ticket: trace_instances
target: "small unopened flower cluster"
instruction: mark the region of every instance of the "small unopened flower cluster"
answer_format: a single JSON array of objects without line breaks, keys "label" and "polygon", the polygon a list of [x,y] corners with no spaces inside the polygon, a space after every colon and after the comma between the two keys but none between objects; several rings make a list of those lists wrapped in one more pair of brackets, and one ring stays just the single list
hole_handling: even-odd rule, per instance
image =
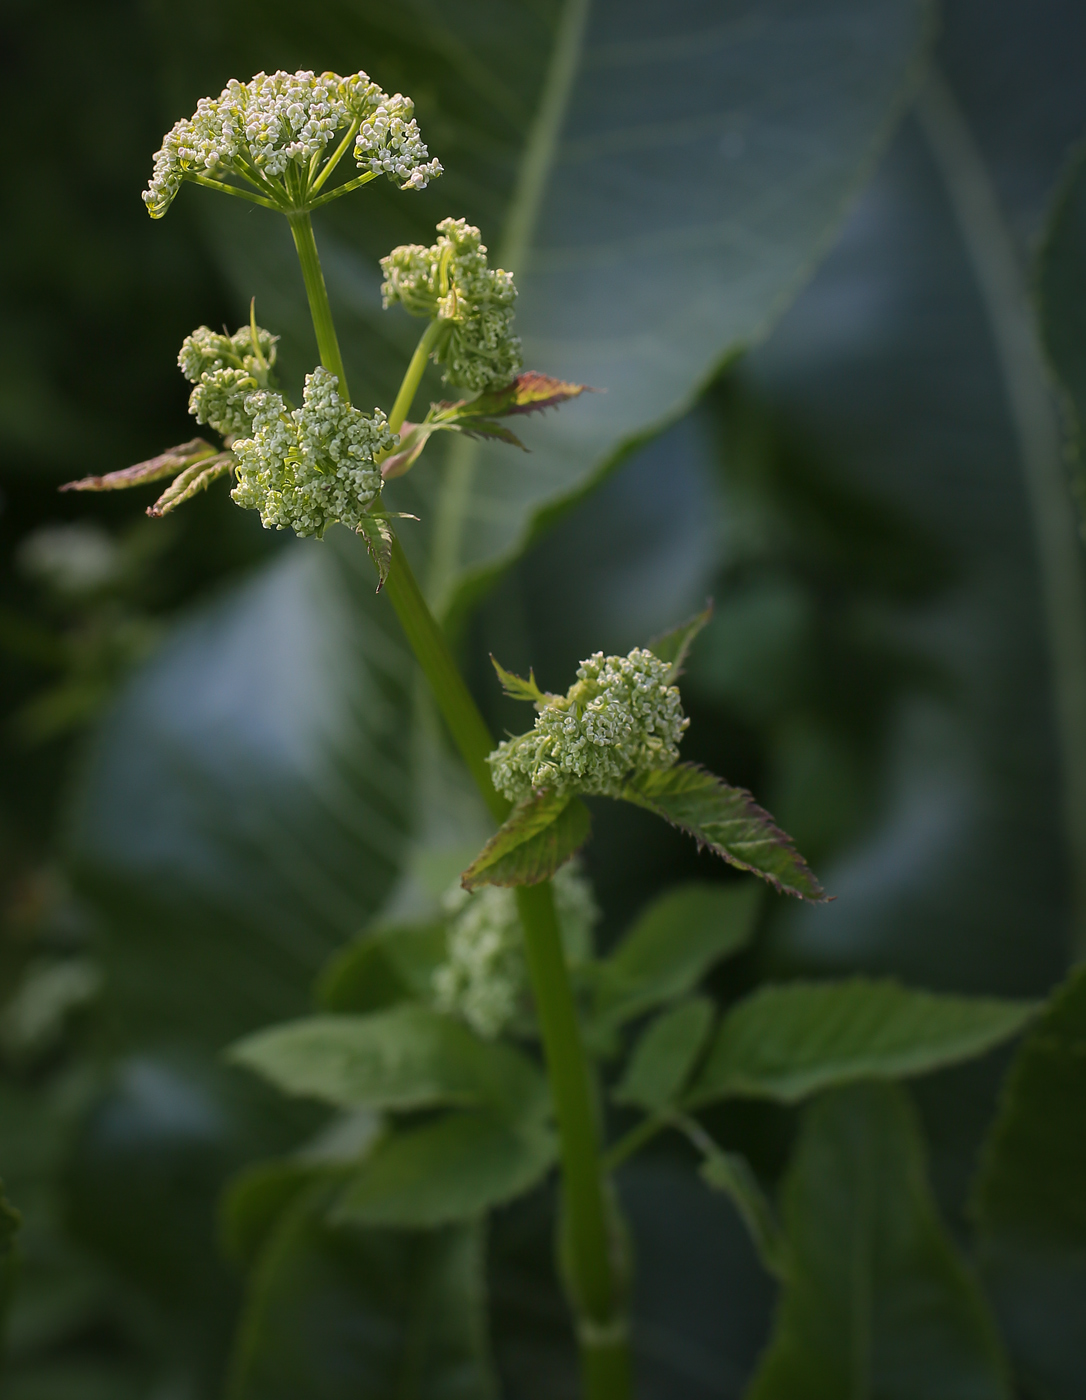
[{"label": "small unopened flower cluster", "polygon": [[251,436],[233,443],[237,483],[231,495],[236,504],[259,511],[264,528],[293,529],[298,536],[320,535],[335,521],[357,530],[372,512],[383,481],[374,457],[397,442],[382,412],[376,408],[372,419],[344,401],[337,392],[338,378],[321,366],[306,377],[302,408],[290,410],[281,396],[273,391],[255,391],[248,396],[244,406],[252,421]]},{"label": "small unopened flower cluster", "polygon": [[630,777],[650,770],[670,768],[678,759],[678,745],[689,722],[683,715],[678,687],[667,683],[671,667],[648,650],[635,648],[626,658],[595,653],[579,667],[576,682],[564,697],[550,697],[537,705],[539,713],[532,731],[503,742],[488,758],[494,785],[511,801],[519,801],[533,790],[550,789],[615,796]]},{"label": "small unopened flower cluster", "polygon": [[189,398],[189,412],[202,424],[207,424],[226,438],[246,436],[252,431],[252,417],[246,406],[249,396],[256,390],[269,388],[273,382],[271,371],[275,362],[277,337],[259,327],[246,325],[230,336],[201,326],[183,341],[177,361],[185,377],[195,386]]},{"label": "small unopened flower cluster", "polygon": [[516,291],[512,273],[487,266],[487,250],[480,240],[480,230],[461,219],[446,219],[437,225],[438,239],[434,246],[403,245],[381,260],[385,279],[382,288],[385,309],[399,302],[411,315],[441,319],[449,328],[432,354],[436,362],[445,365],[444,380],[474,393],[508,385],[522,368],[521,342],[512,332]]},{"label": "small unopened flower cluster", "polygon": [[[528,977],[514,890],[488,885],[470,896],[457,885],[448,895],[445,905],[452,915],[447,934],[447,960],[436,969],[433,978],[434,1004],[439,1011],[461,1017],[481,1035],[493,1039],[520,1016],[528,989]],[[589,883],[575,860],[560,869],[553,882],[557,914],[567,957],[572,965],[585,962],[592,954],[592,930],[600,915]]]},{"label": "small unopened flower cluster", "polygon": [[163,217],[186,176],[196,175],[219,180],[232,175],[273,195],[278,191],[265,177],[277,182],[292,163],[301,171],[305,189],[323,152],[341,131],[359,125],[353,152],[357,163],[366,172],[385,173],[406,188],[420,189],[442,172],[438,161],[430,160],[412,115],[413,103],[401,95],[389,96],[362,71],[344,79],[335,73],[257,73],[248,83],[232,79],[217,98],[201,98],[192,117],[178,121],[166,136],[154,160],[152,179],[143,197],[152,218]]}]

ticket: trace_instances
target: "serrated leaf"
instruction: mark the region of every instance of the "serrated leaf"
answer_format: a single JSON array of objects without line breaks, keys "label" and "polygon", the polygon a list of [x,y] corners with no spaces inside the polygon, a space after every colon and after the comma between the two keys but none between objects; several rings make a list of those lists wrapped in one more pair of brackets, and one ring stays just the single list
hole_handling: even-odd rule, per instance
[{"label": "serrated leaf", "polygon": [[979,1056],[1019,1032],[1036,1015],[1037,1003],[933,994],[906,988],[894,981],[857,977],[846,981],[763,986],[735,1006],[725,1017],[689,1096],[692,1104],[734,1095],[769,1098],[790,1104],[823,1088],[868,1078],[903,1078]]},{"label": "serrated leaf", "polygon": [[330,1220],[339,1224],[427,1228],[473,1218],[526,1192],[539,1182],[555,1160],[556,1144],[552,1131],[538,1119],[516,1126],[490,1113],[454,1112],[416,1128],[397,1131],[384,1139],[347,1184],[331,1209]]},{"label": "serrated leaf", "polygon": [[660,659],[672,664],[666,680],[668,684],[673,684],[682,673],[682,668],[696,637],[712,621],[713,605],[711,599],[703,611],[648,642],[648,650]]},{"label": "serrated leaf", "polygon": [[538,412],[571,400],[586,392],[597,392],[585,385],[569,383],[535,371],[525,371],[508,385],[498,389],[485,391],[473,399],[440,406],[443,411],[456,412],[457,419],[465,419],[476,416],[491,417],[511,416]]},{"label": "serrated leaf", "polygon": [[625,786],[621,798],[651,811],[695,838],[699,843],[737,868],[756,874],[778,891],[821,903],[827,896],[786,833],[780,830],[746,790],[734,787],[695,764],[680,763],[667,770],[652,771]]},{"label": "serrated leaf", "polygon": [[750,881],[726,886],[695,882],[668,891],[647,907],[607,959],[595,967],[594,1020],[603,1027],[615,1027],[653,1007],[688,994],[718,960],[733,955],[747,945],[753,933],[762,894],[761,887]]},{"label": "serrated leaf", "polygon": [[394,925],[376,928],[349,944],[334,956],[320,974],[315,987],[315,1000],[322,1010],[336,1012],[371,1012],[411,999],[423,1000],[431,993],[433,973],[446,957],[446,927],[443,922],[417,925]]},{"label": "serrated leaf", "polygon": [[391,565],[393,534],[387,519],[373,516],[363,518],[356,531],[364,543],[378,575],[377,592],[380,592],[387,578]]},{"label": "serrated leaf", "polygon": [[783,1188],[783,1218],[787,1237],[789,1274],[778,1309],[773,1337],[748,1393],[748,1400],[860,1400],[864,1396],[888,1400],[1010,1400],[1012,1391],[996,1333],[977,1285],[940,1224],[927,1184],[921,1137],[906,1098],[891,1086],[864,1085],[829,1094],[808,1109],[796,1153]]},{"label": "serrated leaf", "polygon": [[714,1017],[715,1007],[708,998],[693,998],[667,1010],[652,1021],[636,1043],[621,1080],[612,1094],[615,1102],[637,1106],[651,1113],[661,1112],[678,1098],[708,1037]]},{"label": "serrated leaf", "polygon": [[1031,1390],[1057,1400],[1081,1400],[1083,1389],[1083,1339],[1086,1335],[1086,967],[1079,967],[1057,991],[1022,1044],[1010,1070],[999,1114],[984,1149],[974,1195],[981,1261],[1012,1357]]},{"label": "serrated leaf", "polygon": [[782,1280],[788,1275],[788,1247],[775,1212],[748,1161],[742,1154],[723,1150],[714,1144],[704,1142],[704,1134],[698,1134],[699,1143],[705,1153],[699,1172],[705,1183],[713,1189],[725,1193],[733,1202],[749,1232],[767,1272]]},{"label": "serrated leaf", "polygon": [[231,1046],[227,1058],[257,1072],[287,1093],[315,1097],[339,1107],[407,1110],[450,1104],[491,1104],[518,1118],[541,1112],[546,1102],[546,1089],[539,1071],[523,1053],[506,1043],[483,1041],[459,1021],[411,1003],[363,1016],[315,1016],[258,1032]]},{"label": "serrated leaf", "polygon": [[231,469],[235,460],[232,452],[223,452],[209,458],[203,458],[180,473],[171,484],[147,510],[147,514],[153,518],[161,518],[194,497]]},{"label": "serrated leaf", "polygon": [[533,794],[521,801],[462,876],[462,886],[470,891],[487,884],[511,886],[536,884],[548,879],[580,849],[590,834],[591,820],[588,810],[580,799],[549,790]]},{"label": "serrated leaf", "polygon": [[58,488],[62,491],[107,491],[125,489],[155,482],[192,467],[198,461],[217,457],[219,451],[203,439],[195,438],[187,442],[168,449],[155,457],[126,468],[96,476],[90,476],[67,482]]},{"label": "serrated leaf", "polygon": [[300,1393],[321,1400],[353,1400],[357,1397],[410,1394],[420,1400],[494,1400],[496,1392],[486,1333],[483,1235],[476,1225],[417,1232],[337,1228],[327,1222],[327,1208],[337,1186],[330,1182],[316,1184],[287,1210],[273,1232],[250,1279],[231,1366],[228,1400],[295,1400]]},{"label": "serrated leaf", "polygon": [[506,670],[500,664],[492,655],[490,659],[505,694],[513,699],[534,703],[546,700],[547,696],[539,687],[534,676],[534,670],[530,670],[527,680]]}]

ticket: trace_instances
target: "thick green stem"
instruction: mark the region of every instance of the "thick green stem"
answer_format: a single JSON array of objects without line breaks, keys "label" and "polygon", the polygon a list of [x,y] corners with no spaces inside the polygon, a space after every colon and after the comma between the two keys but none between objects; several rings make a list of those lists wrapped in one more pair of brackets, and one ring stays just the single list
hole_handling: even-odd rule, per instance
[{"label": "thick green stem", "polygon": [[[583,1043],[549,882],[516,890],[560,1141],[570,1293],[577,1321],[585,1400],[627,1400],[633,1394],[629,1354],[619,1296],[618,1269],[603,1172],[591,1072]],[[460,752],[493,818],[501,823],[511,806],[494,788],[486,760],[494,745],[492,736],[460,674],[445,637],[426,602],[398,540],[394,538],[386,591]],[[323,364],[339,377],[342,397],[348,398],[347,386],[310,220],[307,215],[290,217]],[[390,416],[390,425],[397,431],[409,412],[429,355],[444,327],[435,319],[419,341]]]},{"label": "thick green stem", "polygon": [[347,382],[320,261],[309,213],[288,216],[300,263],[322,365],[339,379],[338,392],[345,402],[350,402]]}]

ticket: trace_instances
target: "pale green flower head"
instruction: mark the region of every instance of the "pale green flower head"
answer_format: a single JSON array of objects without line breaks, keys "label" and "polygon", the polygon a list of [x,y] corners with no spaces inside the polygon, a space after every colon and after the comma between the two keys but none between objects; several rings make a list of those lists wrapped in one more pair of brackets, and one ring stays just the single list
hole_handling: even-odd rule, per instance
[{"label": "pale green flower head", "polygon": [[[447,959],[433,973],[434,1006],[443,1013],[460,1016],[481,1036],[494,1038],[522,1016],[529,983],[514,889],[487,885],[469,896],[457,883],[446,899],[451,916],[447,933]],[[556,907],[565,952],[571,965],[583,963],[592,955],[592,931],[600,915],[590,883],[574,859],[558,871],[553,882]]]},{"label": "pale green flower head", "polygon": [[501,743],[488,759],[495,788],[516,803],[534,790],[549,789],[617,797],[626,780],[645,771],[670,768],[678,759],[678,746],[689,722],[683,715],[678,688],[668,682],[671,666],[646,649],[636,648],[625,657],[595,654],[579,666],[577,680],[565,696],[547,696],[537,703],[538,715],[533,730]]},{"label": "pale green flower head", "polygon": [[229,335],[201,326],[184,340],[178,356],[178,363],[185,377],[195,386],[190,396],[189,411],[201,424],[207,424],[225,437],[248,436],[252,430],[252,418],[245,405],[248,398],[255,390],[273,388],[277,338],[254,322]]},{"label": "pale green flower head", "polygon": [[398,441],[378,408],[370,418],[343,400],[337,391],[338,378],[321,366],[306,377],[302,408],[290,410],[280,394],[260,389],[251,393],[244,403],[252,422],[251,436],[234,442],[236,483],[231,496],[239,506],[258,510],[265,528],[291,529],[300,536],[321,536],[329,525],[338,522],[357,531],[372,514],[380,496],[382,477],[375,458]]},{"label": "pale green flower head", "polygon": [[400,303],[411,315],[442,320],[448,329],[433,352],[433,360],[445,366],[444,380],[473,393],[506,386],[517,376],[522,366],[520,339],[512,333],[516,292],[512,273],[487,267],[487,250],[480,240],[480,230],[461,219],[446,219],[437,226],[439,237],[434,246],[403,245],[381,260],[384,277],[382,292],[385,309]]},{"label": "pale green flower head", "polygon": [[[345,150],[353,144],[354,161],[369,179],[383,173],[406,189],[420,189],[442,172],[439,161],[430,160],[414,119],[412,101],[399,94],[390,97],[362,71],[345,78],[333,73],[257,73],[248,83],[232,79],[217,98],[201,98],[192,117],[176,122],[155,157],[152,178],[143,197],[152,218],[162,218],[186,179],[230,185],[287,212],[311,207]],[[346,190],[342,187],[319,197],[321,202]]]}]

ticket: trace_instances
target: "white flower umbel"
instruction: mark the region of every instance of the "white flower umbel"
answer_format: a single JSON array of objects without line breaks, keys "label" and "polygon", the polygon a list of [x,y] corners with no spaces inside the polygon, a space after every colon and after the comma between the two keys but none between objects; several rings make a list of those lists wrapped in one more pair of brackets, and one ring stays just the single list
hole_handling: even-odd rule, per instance
[{"label": "white flower umbel", "polygon": [[495,787],[511,801],[519,801],[533,790],[548,789],[615,796],[630,777],[645,771],[670,768],[678,759],[678,745],[689,721],[683,715],[678,687],[667,683],[671,667],[648,650],[636,648],[625,657],[595,654],[579,666],[577,680],[565,696],[550,696],[536,705],[539,712],[533,730],[501,743],[488,759]]},{"label": "white flower umbel", "polygon": [[252,436],[233,442],[237,483],[231,496],[238,505],[258,510],[265,528],[293,529],[299,536],[321,535],[330,524],[339,522],[356,531],[373,512],[383,480],[375,459],[380,452],[390,449],[397,440],[380,409],[370,418],[343,400],[337,391],[338,379],[320,366],[306,377],[302,408],[290,410],[280,395],[269,390],[250,393],[244,406],[252,421]]},{"label": "white flower umbel", "polygon": [[[528,981],[515,890],[489,885],[468,896],[456,885],[447,902],[454,912],[447,931],[447,959],[433,974],[434,1005],[443,1013],[460,1016],[482,1036],[493,1039],[517,1019],[527,995]],[[566,956],[573,966],[584,962],[592,955],[592,930],[600,915],[590,884],[574,860],[560,870],[553,881],[557,912]]]},{"label": "white flower umbel", "polygon": [[274,382],[271,372],[275,362],[277,338],[254,323],[229,335],[201,326],[184,340],[178,356],[178,363],[185,377],[195,386],[190,396],[189,411],[201,424],[207,424],[225,437],[250,435],[253,421],[246,407],[247,398],[256,390],[270,388]]},{"label": "white flower umbel", "polygon": [[[201,98],[192,117],[177,121],[155,156],[152,178],[143,198],[153,219],[163,217],[185,179],[218,187],[290,213],[311,208],[383,173],[406,189],[420,189],[442,172],[438,160],[430,160],[413,116],[413,102],[399,94],[390,97],[362,71],[344,78],[334,73],[257,73],[248,83],[232,79],[217,98]],[[364,175],[323,193],[319,193],[343,155],[353,145],[354,159]]]},{"label": "white flower umbel", "polygon": [[403,245],[381,260],[385,279],[382,288],[385,309],[399,303],[412,315],[440,320],[448,326],[433,352],[434,361],[445,366],[444,380],[474,393],[505,386],[514,379],[522,367],[521,342],[512,332],[516,291],[512,273],[487,267],[487,248],[480,242],[480,230],[461,219],[448,218],[437,225],[438,239],[434,246]]}]

